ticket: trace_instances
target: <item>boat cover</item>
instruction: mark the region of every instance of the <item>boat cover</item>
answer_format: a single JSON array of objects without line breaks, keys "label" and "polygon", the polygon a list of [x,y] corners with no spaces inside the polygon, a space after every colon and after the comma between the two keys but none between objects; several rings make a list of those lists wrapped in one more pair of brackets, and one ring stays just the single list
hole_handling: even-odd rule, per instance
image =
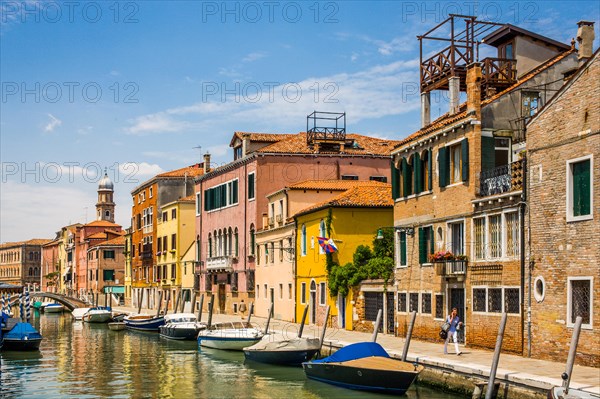
[{"label": "boat cover", "polygon": [[271,351],[293,351],[312,350],[320,348],[320,339],[316,338],[301,338],[295,337],[288,340],[283,334],[272,334],[264,337],[261,341],[250,347],[244,348],[246,350]]},{"label": "boat cover", "polygon": [[30,324],[21,322],[15,325],[9,332],[4,335],[4,339],[21,340],[25,337],[28,339],[40,339],[42,338],[41,334]]},{"label": "boat cover", "polygon": [[362,342],[353,344],[343,347],[330,356],[322,359],[312,361],[312,363],[320,363],[343,362],[373,356],[390,357],[388,353],[384,350],[382,346],[374,342]]}]

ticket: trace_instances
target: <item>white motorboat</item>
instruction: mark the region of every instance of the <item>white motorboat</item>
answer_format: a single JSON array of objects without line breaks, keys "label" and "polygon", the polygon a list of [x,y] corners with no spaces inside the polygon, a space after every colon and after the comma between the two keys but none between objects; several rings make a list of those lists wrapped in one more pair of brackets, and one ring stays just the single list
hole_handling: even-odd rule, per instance
[{"label": "white motorboat", "polygon": [[64,305],[57,303],[53,303],[46,305],[44,308],[44,312],[47,313],[59,313],[63,312],[64,308]]},{"label": "white motorboat", "polygon": [[260,329],[253,327],[249,322],[223,322],[214,324],[198,333],[198,341],[201,346],[212,348],[230,350],[242,350],[246,347],[252,346],[261,340],[264,334]]},{"label": "white motorboat", "polygon": [[76,308],[72,311],[72,315],[75,321],[76,320],[82,320],[83,315],[93,308],[85,307],[87,308]]},{"label": "white motorboat", "polygon": [[196,315],[189,313],[175,313],[171,314],[165,315],[165,325],[159,327],[160,335],[165,338],[179,340],[196,340],[199,331],[207,327],[206,323],[198,323]]},{"label": "white motorboat", "polygon": [[101,307],[90,308],[82,317],[82,321],[90,323],[105,323],[111,320],[112,316],[112,311],[109,309],[111,308]]}]

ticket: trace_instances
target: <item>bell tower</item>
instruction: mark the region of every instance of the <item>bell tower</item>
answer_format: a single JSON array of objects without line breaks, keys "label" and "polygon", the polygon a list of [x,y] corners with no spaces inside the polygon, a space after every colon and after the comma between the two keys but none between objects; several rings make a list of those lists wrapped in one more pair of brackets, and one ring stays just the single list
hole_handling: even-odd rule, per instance
[{"label": "bell tower", "polygon": [[98,190],[98,201],[96,205],[96,214],[97,220],[103,220],[108,221],[114,223],[114,215],[115,203],[113,202],[114,186],[107,174],[106,168],[105,167],[104,175],[99,183]]}]

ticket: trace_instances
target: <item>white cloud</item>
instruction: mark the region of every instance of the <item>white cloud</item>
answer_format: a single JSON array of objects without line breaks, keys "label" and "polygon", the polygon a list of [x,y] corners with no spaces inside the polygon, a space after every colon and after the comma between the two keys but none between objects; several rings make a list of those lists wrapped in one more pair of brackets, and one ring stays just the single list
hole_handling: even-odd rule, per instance
[{"label": "white cloud", "polygon": [[50,119],[50,120],[46,126],[44,127],[44,131],[47,132],[53,132],[55,128],[62,125],[62,121],[51,114],[49,112],[47,115]]},{"label": "white cloud", "polygon": [[127,130],[136,134],[155,132],[196,131],[220,124],[224,120],[235,120],[239,125],[252,124],[267,131],[289,129],[288,131],[298,131],[302,129],[302,121],[306,115],[316,109],[327,111],[347,111],[349,120],[355,123],[359,120],[404,114],[419,109],[418,77],[414,72],[418,66],[418,59],[410,59],[375,66],[355,73],[341,73],[329,76],[307,78],[301,82],[284,83],[272,88],[262,84],[262,91],[257,93],[253,92],[245,97],[243,84],[240,88],[238,98],[230,94],[225,99],[218,93],[210,97],[206,101],[169,109],[153,114],[144,115],[135,119]]},{"label": "white cloud", "polygon": [[2,215],[0,226],[0,241],[15,241],[33,238],[54,238],[54,233],[67,224],[85,221],[86,210],[83,206],[88,205],[87,214],[88,218],[93,218],[96,192],[82,190],[72,186],[65,187],[58,184],[52,185],[37,185],[7,181],[1,190],[0,211]]},{"label": "white cloud", "polygon": [[253,62],[266,57],[266,53],[262,52],[254,52],[247,54],[242,60],[243,62],[248,63]]},{"label": "white cloud", "polygon": [[132,162],[119,163],[119,172],[127,178],[128,177],[130,179],[136,176],[154,176],[158,174],[165,172],[158,164],[152,164],[145,162],[138,163]]}]

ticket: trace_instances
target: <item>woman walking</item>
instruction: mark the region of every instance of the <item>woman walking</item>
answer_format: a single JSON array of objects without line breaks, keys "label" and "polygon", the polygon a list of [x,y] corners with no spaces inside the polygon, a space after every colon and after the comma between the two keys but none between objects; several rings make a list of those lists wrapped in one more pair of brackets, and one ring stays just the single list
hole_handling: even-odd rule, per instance
[{"label": "woman walking", "polygon": [[461,322],[457,313],[457,309],[455,306],[452,310],[451,314],[446,317],[446,322],[450,324],[450,328],[448,330],[447,335],[444,346],[444,354],[448,354],[447,349],[448,343],[452,337],[454,342],[456,355],[460,355],[463,353],[459,349],[457,338],[457,331],[463,323]]}]

